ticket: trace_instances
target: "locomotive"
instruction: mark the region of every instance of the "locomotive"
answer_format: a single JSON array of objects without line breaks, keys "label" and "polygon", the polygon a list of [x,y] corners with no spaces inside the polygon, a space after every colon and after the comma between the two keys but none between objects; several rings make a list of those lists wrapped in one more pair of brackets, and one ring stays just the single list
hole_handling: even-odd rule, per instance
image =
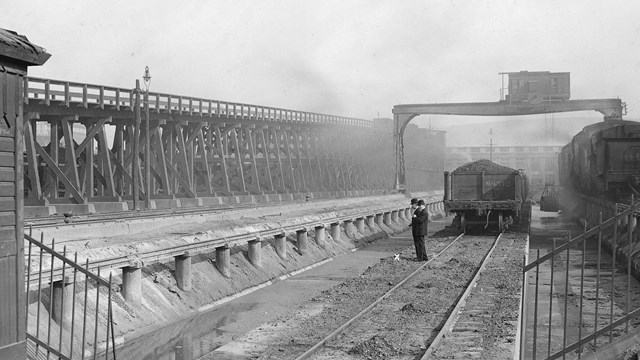
[{"label": "locomotive", "polygon": [[445,171],[444,176],[445,187],[444,194],[445,211],[455,213],[454,224],[467,233],[469,226],[479,224],[486,228],[490,225],[497,225],[499,231],[503,231],[512,223],[519,223],[522,218],[528,218],[529,212],[527,208],[531,205],[526,203],[528,192],[528,181],[526,176],[523,172],[493,163],[489,160],[484,159],[462,165],[450,173]]},{"label": "locomotive", "polygon": [[587,195],[614,202],[629,203],[631,195],[640,195],[640,122],[621,120],[608,120],[585,127],[582,131],[575,135],[570,143],[563,147],[559,155],[559,174],[560,186],[565,190],[572,190]]}]

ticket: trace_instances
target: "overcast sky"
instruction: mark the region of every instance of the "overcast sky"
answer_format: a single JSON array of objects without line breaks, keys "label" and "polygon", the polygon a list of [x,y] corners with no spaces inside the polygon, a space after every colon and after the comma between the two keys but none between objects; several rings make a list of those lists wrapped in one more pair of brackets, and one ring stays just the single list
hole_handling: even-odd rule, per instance
[{"label": "overcast sky", "polygon": [[[152,74],[151,91],[249,103],[361,118],[391,117],[394,104],[410,103],[498,101],[501,83],[498,72],[528,70],[571,71],[571,99],[620,97],[628,106],[630,119],[640,119],[640,0],[591,0],[373,1],[326,0],[320,1],[58,1],[21,0],[1,10],[2,27],[16,31],[47,50],[53,57],[43,66],[29,69],[32,76],[132,88],[148,64]],[[468,121],[493,121],[497,119],[424,116],[417,119],[424,126],[430,118],[434,128],[444,129]],[[590,112],[571,114],[599,121],[600,115]]]}]

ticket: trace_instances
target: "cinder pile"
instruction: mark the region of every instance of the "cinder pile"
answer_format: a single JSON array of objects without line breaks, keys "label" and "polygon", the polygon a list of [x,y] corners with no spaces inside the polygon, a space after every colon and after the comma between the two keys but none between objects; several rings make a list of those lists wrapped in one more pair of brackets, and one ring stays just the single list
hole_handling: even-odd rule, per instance
[{"label": "cinder pile", "polygon": [[361,355],[371,360],[386,359],[398,353],[397,349],[383,336],[375,335],[367,340],[355,346],[347,352],[350,354]]},{"label": "cinder pile", "polygon": [[473,162],[467,163],[459,167],[452,172],[454,174],[477,173],[483,172],[493,174],[509,174],[515,171],[515,170],[505,166],[499,165],[489,160],[485,159],[481,159]]}]

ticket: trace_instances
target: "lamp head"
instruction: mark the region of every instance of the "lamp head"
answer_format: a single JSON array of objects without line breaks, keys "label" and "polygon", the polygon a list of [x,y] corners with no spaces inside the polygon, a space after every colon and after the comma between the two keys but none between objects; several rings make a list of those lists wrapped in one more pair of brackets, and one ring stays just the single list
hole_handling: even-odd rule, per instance
[{"label": "lamp head", "polygon": [[149,67],[147,66],[146,65],[145,70],[143,77],[144,82],[147,89],[148,90],[150,84],[151,78],[150,72],[149,71]]}]

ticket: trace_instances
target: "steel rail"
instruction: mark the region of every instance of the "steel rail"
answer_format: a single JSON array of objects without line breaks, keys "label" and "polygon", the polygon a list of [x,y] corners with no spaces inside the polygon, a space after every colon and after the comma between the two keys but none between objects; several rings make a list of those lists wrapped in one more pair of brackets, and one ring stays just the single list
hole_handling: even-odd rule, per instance
[{"label": "steel rail", "polygon": [[[90,263],[87,268],[90,270],[107,267],[114,268],[120,268],[130,266],[143,266],[162,261],[165,259],[186,254],[192,255],[204,252],[211,249],[224,246],[232,247],[259,238],[276,235],[299,230],[305,230],[310,227],[323,226],[330,224],[371,216],[378,214],[406,209],[403,207],[394,206],[381,208],[375,210],[357,214],[352,214],[344,215],[328,219],[311,221],[293,225],[283,226],[277,228],[252,232],[219,238],[207,239],[207,240],[139,253],[111,258],[98,260]],[[49,281],[57,279],[61,276],[62,268],[57,268],[53,270],[51,275],[46,275],[34,276],[30,279],[29,287],[37,285],[41,278]]]},{"label": "steel rail", "polygon": [[503,233],[497,236],[497,237],[492,246],[483,259],[480,266],[477,269],[473,277],[468,283],[464,292],[457,301],[455,306],[444,324],[421,358],[423,360],[428,359],[447,333],[457,317],[460,311],[465,305],[467,299],[478,280],[481,273],[488,261]]},{"label": "steel rail", "polygon": [[[171,209],[171,211],[161,210],[146,210],[143,212],[114,212],[101,214],[89,215],[92,217],[80,218],[76,217],[72,222],[66,223],[59,217],[60,221],[53,221],[49,218],[30,218],[25,220],[25,225],[29,226],[34,229],[43,228],[54,226],[72,226],[77,225],[99,223],[114,220],[124,220],[147,219],[160,218],[170,216],[199,214],[220,212],[222,211],[238,209],[245,209],[248,207],[263,207],[256,204],[241,204],[234,206],[208,206],[179,209]],[[273,204],[268,205],[273,207]]]},{"label": "steel rail", "polygon": [[464,234],[460,234],[437,254],[410,274],[397,284],[386,292],[367,307],[351,318],[337,329],[318,342],[304,353],[297,357],[296,360],[302,360],[307,359],[314,354],[321,348],[325,346],[328,342],[335,338],[353,323],[369,312],[382,301],[388,297],[405,283],[442,254],[461,238],[464,237]]},{"label": "steel rail", "polygon": [[[79,218],[75,218],[70,222],[66,224],[60,216],[58,221],[53,221],[49,218],[29,218],[25,220],[25,225],[33,229],[45,228],[53,226],[57,227],[99,223],[115,220],[125,220],[148,219],[170,217],[184,215],[192,215],[216,213],[225,211],[242,210],[249,208],[256,208],[271,207],[281,205],[299,204],[294,201],[292,202],[285,202],[276,204],[270,203],[253,203],[237,204],[232,206],[228,205],[216,205],[197,207],[170,209],[163,209],[147,210],[140,212],[115,212],[91,215],[85,218],[86,214]],[[430,205],[439,203],[442,201],[436,201],[425,204]],[[323,201],[327,199],[318,199],[317,201]]]}]

